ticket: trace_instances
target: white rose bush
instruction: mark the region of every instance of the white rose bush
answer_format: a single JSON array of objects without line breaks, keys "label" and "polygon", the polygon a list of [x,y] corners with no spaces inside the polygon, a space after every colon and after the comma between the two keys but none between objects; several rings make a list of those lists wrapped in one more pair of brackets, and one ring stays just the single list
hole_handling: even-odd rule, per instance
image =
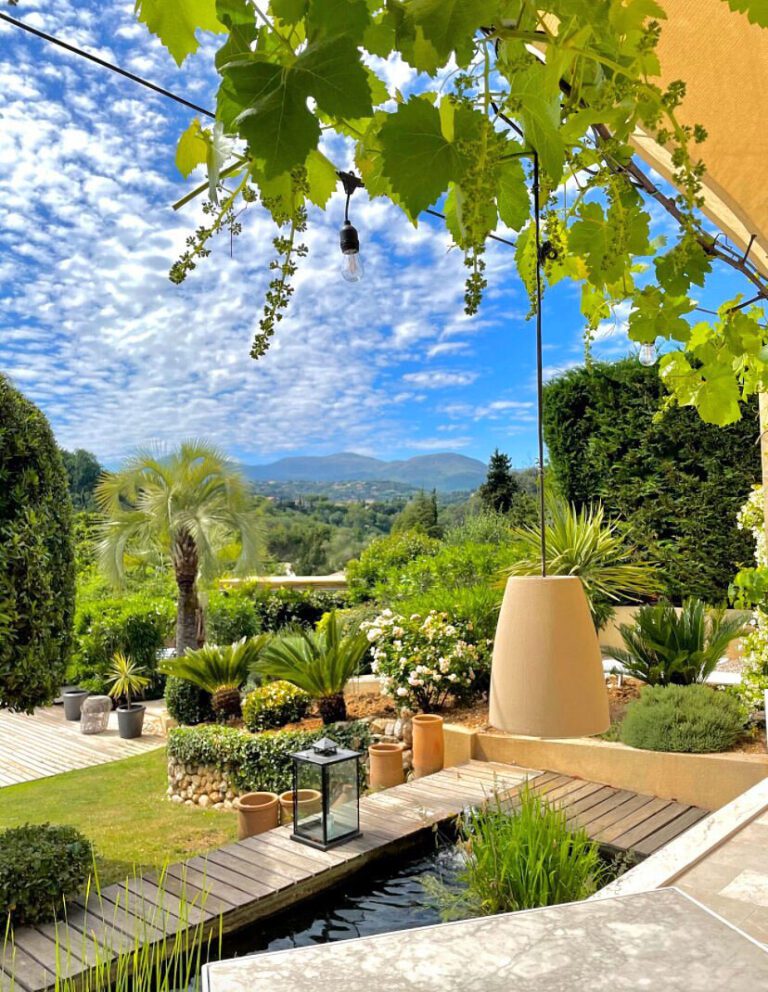
[{"label": "white rose bush", "polygon": [[372,646],[372,671],[381,678],[383,692],[392,698],[398,707],[429,712],[440,710],[451,696],[465,698],[475,691],[482,691],[489,668],[490,642],[479,644],[472,642],[473,632],[471,623],[451,619],[447,613],[432,611],[425,616],[415,614],[405,617],[386,608],[376,619],[361,624]]}]

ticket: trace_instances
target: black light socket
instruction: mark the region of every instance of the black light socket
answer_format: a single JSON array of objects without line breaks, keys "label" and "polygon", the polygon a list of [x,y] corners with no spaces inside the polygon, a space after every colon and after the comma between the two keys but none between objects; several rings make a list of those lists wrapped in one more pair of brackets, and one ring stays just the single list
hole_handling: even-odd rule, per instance
[{"label": "black light socket", "polygon": [[349,220],[346,220],[340,230],[340,247],[343,254],[355,254],[359,252],[359,240],[358,233],[356,229]]}]

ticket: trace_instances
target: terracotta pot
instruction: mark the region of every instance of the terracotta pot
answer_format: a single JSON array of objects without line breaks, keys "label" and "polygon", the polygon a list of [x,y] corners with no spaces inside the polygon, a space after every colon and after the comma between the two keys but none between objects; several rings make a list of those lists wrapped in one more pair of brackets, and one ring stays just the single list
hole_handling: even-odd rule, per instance
[{"label": "terracotta pot", "polygon": [[386,789],[401,784],[405,781],[403,762],[403,745],[399,743],[377,743],[369,746],[368,750],[370,765],[370,787],[375,790]]},{"label": "terracotta pot", "polygon": [[269,792],[251,792],[243,795],[235,800],[234,805],[238,813],[238,839],[242,840],[250,836],[254,836],[277,827],[279,819],[279,800],[277,794]]},{"label": "terracotta pot", "polygon": [[433,714],[418,714],[413,717],[413,756],[414,776],[418,778],[438,772],[444,767],[444,748],[443,717]]},{"label": "terracotta pot", "polygon": [[[298,814],[300,819],[305,816],[322,812],[322,796],[319,791],[312,789],[299,789],[298,794]],[[289,790],[279,795],[280,812],[282,824],[293,824],[293,791]]]}]

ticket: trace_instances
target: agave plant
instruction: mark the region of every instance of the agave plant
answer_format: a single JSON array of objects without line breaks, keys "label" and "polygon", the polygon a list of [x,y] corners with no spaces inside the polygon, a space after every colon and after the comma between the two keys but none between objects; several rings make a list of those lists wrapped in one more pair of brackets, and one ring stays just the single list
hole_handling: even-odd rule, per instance
[{"label": "agave plant", "polygon": [[253,668],[254,674],[290,682],[316,699],[324,724],[345,720],[347,715],[343,690],[347,681],[359,671],[360,664],[369,646],[366,634],[359,632],[344,635],[342,623],[334,611],[328,617],[321,630],[311,631],[299,630],[274,638],[264,650]]},{"label": "agave plant", "polygon": [[[607,521],[601,504],[586,506],[580,510],[551,493],[547,500],[548,521],[545,528],[547,569],[549,575],[573,575],[581,578],[596,628],[602,627],[612,615],[613,604],[625,601],[635,602],[658,591],[660,587],[654,566],[640,559],[636,548],[629,543],[618,523]],[[523,556],[504,570],[506,574],[518,576],[539,574],[541,567],[541,531],[539,525],[512,530],[512,535]]]},{"label": "agave plant", "polygon": [[672,605],[661,604],[639,608],[634,625],[621,625],[619,629],[626,648],[603,649],[605,653],[621,663],[627,674],[650,685],[688,684],[704,681],[714,669],[731,641],[749,632],[741,617],[727,617],[724,609],[709,608],[699,599],[691,598],[686,601],[679,612]]},{"label": "agave plant", "polygon": [[264,633],[252,638],[243,638],[232,644],[224,646],[208,645],[196,650],[188,649],[184,656],[168,659],[161,664],[160,669],[164,674],[184,679],[198,686],[211,694],[211,706],[219,719],[242,716],[240,689],[272,635]]}]

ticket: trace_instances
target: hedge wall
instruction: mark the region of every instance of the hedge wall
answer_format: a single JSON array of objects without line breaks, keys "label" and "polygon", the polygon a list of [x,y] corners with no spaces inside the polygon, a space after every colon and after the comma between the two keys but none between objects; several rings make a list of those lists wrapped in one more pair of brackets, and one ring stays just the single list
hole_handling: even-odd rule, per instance
[{"label": "hedge wall", "polygon": [[72,534],[72,512],[65,469],[48,422],[41,412],[0,374],[0,708],[28,711],[51,700],[63,682],[70,650],[75,586],[74,553]]},{"label": "hedge wall", "polygon": [[742,421],[722,428],[704,423],[692,408],[663,407],[667,395],[655,368],[645,369],[633,358],[610,364],[598,363],[571,371],[546,384],[544,402],[544,430],[552,467],[564,496],[579,506],[599,498],[609,513],[631,522],[634,541],[661,561],[666,595],[677,601],[687,596],[698,596],[713,604],[726,601],[728,583],[739,566],[752,560],[752,537],[736,528],[736,515],[753,484],[760,480],[757,401],[744,405]]}]

